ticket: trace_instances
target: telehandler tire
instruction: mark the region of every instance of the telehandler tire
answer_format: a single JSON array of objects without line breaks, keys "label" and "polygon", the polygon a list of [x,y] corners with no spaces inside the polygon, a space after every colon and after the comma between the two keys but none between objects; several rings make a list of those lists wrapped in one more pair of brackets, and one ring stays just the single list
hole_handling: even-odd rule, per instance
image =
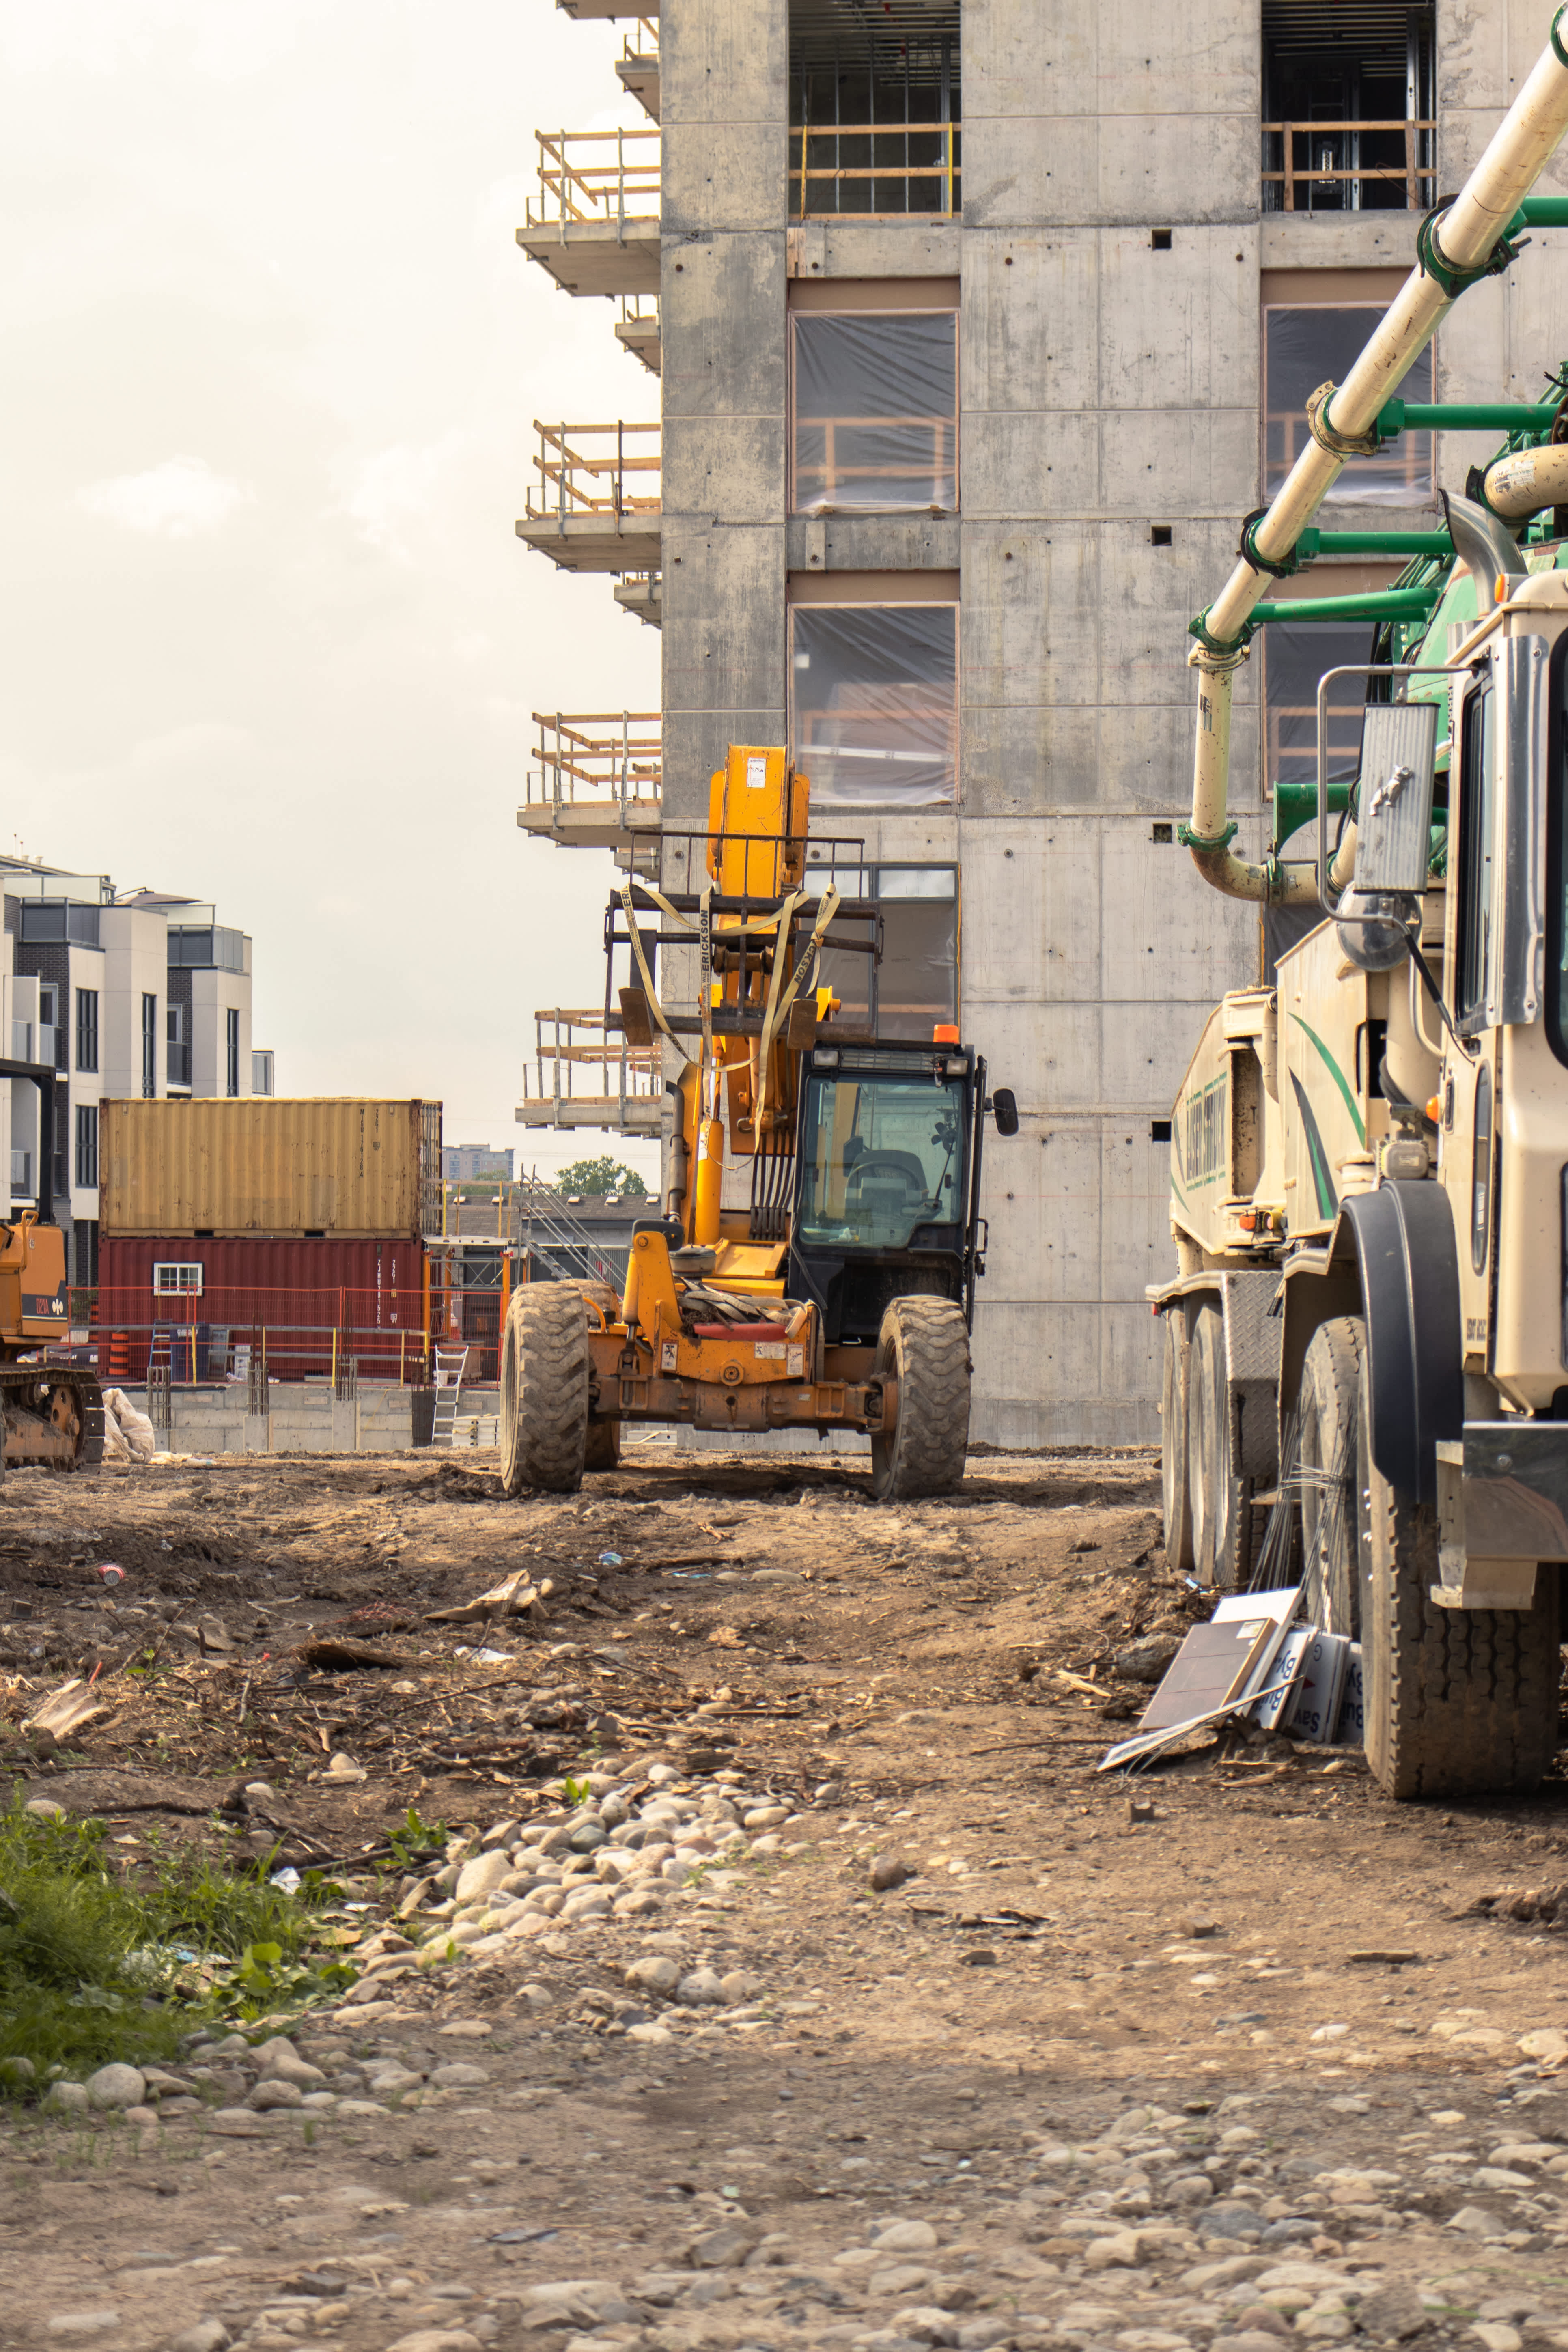
[{"label": "telehandler tire", "polygon": [[584,1473],[589,1408],[588,1317],[580,1287],[573,1283],[540,1283],[521,1287],[511,1298],[503,1339],[500,1372],[500,1429],[503,1489],[510,1496],[530,1489],[558,1493],[576,1492]]},{"label": "telehandler tire", "polygon": [[1300,1395],[1298,1468],[1303,1595],[1308,1621],[1325,1630],[1359,1640],[1361,1628],[1356,1461],[1364,1327],[1359,1318],[1342,1317],[1324,1321],[1312,1335],[1304,1358]]},{"label": "telehandler tire", "polygon": [[954,1492],[963,1482],[967,1447],[972,1370],[968,1330],[962,1307],[948,1300],[915,1296],[892,1301],[880,1325],[875,1363],[877,1371],[891,1374],[899,1383],[898,1420],[890,1435],[872,1434],[872,1491],[879,1500],[904,1500]]},{"label": "telehandler tire", "polygon": [[1191,1573],[1194,1563],[1192,1516],[1188,1473],[1187,1383],[1190,1356],[1184,1307],[1178,1303],[1164,1312],[1161,1402],[1163,1538],[1168,1566],[1176,1571]]},{"label": "telehandler tire", "polygon": [[1550,1564],[1538,1571],[1535,1604],[1530,1611],[1448,1610],[1433,1604],[1428,1591],[1439,1576],[1436,1510],[1403,1500],[1372,1462],[1368,1444],[1369,1372],[1363,1355],[1358,1414],[1357,1475],[1366,1752],[1370,1769],[1387,1795],[1399,1801],[1534,1790],[1553,1760],[1558,1737],[1560,1657],[1560,1571]]},{"label": "telehandler tire", "polygon": [[586,1433],[584,1464],[584,1472],[599,1472],[616,1469],[620,1463],[621,1424],[619,1419],[590,1420]]},{"label": "telehandler tire", "polygon": [[1190,1349],[1187,1386],[1187,1475],[1191,1503],[1194,1573],[1202,1585],[1226,1593],[1244,1586],[1250,1563],[1252,1521],[1251,1480],[1239,1477],[1231,1469],[1230,1406],[1221,1311],[1215,1304],[1205,1304],[1197,1310]]}]

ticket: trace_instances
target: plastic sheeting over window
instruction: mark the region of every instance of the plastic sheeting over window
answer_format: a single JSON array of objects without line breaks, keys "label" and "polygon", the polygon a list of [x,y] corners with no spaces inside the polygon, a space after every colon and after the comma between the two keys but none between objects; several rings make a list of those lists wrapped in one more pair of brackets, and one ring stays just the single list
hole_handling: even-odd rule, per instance
[{"label": "plastic sheeting over window", "polygon": [[[1326,382],[1342,383],[1383,312],[1380,305],[1268,306],[1264,312],[1264,436],[1265,497],[1272,499],[1310,439],[1305,412],[1308,397]],[[1432,492],[1432,435],[1424,432],[1403,434],[1374,457],[1352,457],[1331,496],[1386,505],[1412,505],[1429,499]],[[1415,360],[1400,386],[1400,398],[1424,404],[1432,400],[1432,360],[1430,347]]]},{"label": "plastic sheeting over window", "polygon": [[957,401],[956,316],[948,311],[859,314],[801,312],[793,317],[793,508],[805,513],[951,511],[957,509]]},{"label": "plastic sheeting over window", "polygon": [[[1317,769],[1317,695],[1320,679],[1332,667],[1370,662],[1372,633],[1368,625],[1273,624],[1264,630],[1265,780],[1315,782]],[[1348,676],[1332,681],[1327,697],[1328,744],[1327,773],[1331,780],[1355,776],[1358,769],[1367,681]]]},{"label": "plastic sheeting over window", "polygon": [[898,606],[795,605],[791,612],[791,761],[810,778],[813,810],[862,806],[927,807],[950,803],[955,796],[957,727],[957,606],[950,604]]}]

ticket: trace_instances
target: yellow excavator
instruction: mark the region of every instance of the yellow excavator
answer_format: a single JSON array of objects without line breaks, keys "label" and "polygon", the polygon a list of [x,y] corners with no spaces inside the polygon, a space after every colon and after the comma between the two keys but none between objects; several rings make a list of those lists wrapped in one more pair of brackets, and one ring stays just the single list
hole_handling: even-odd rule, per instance
[{"label": "yellow excavator", "polygon": [[47,1348],[68,1340],[69,1322],[64,1234],[54,1220],[52,1189],[55,1070],[47,1066],[0,1058],[0,1080],[22,1077],[37,1084],[39,1095],[39,1188],[37,1206],[0,1223],[0,1408],[5,1424],[0,1466],[38,1465],[67,1469],[96,1467],[102,1458],[103,1407],[99,1381],[86,1368],[47,1362]]},{"label": "yellow excavator", "polygon": [[[825,954],[878,951],[876,901],[860,897],[859,845],[808,843],[809,785],[779,748],[732,745],[710,785],[707,831],[683,837],[665,828],[666,868],[699,866],[696,890],[629,880],[610,902],[606,929],[606,1024],[679,1066],[664,1215],[635,1228],[623,1295],[604,1285],[531,1284],[511,1298],[500,1372],[505,1490],[574,1491],[585,1470],[613,1467],[625,1422],[752,1433],[787,1429],[868,1433],[874,1492],[889,1500],[950,1492],[963,1480],[970,1417],[970,1342],[976,1280],[984,1271],[984,1222],[979,1213],[984,1125],[988,1112],[1004,1136],[1018,1129],[1012,1093],[987,1097],[985,1064],[944,1024],[928,1040],[878,1040],[833,1027],[841,1004],[822,975]],[[696,1011],[667,1011],[655,981],[685,960]],[[611,996],[619,950],[630,960],[615,1013]]]}]

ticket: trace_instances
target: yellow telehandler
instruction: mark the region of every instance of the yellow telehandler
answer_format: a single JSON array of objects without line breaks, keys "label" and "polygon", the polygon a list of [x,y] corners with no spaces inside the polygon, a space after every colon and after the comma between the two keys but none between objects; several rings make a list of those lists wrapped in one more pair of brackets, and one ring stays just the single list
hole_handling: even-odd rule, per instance
[{"label": "yellow telehandler", "polygon": [[[500,1373],[505,1490],[573,1491],[586,1470],[613,1466],[624,1423],[670,1423],[737,1433],[794,1429],[868,1432],[876,1494],[900,1499],[952,1491],[963,1477],[970,1416],[970,1327],[985,1245],[979,1203],[984,1115],[1015,1134],[1016,1106],[1006,1089],[987,1101],[985,1065],[944,1024],[927,1042],[863,1038],[833,1029],[838,1002],[819,976],[826,951],[876,951],[876,902],[858,896],[859,845],[808,844],[809,785],[780,748],[733,746],[710,782],[709,827],[696,838],[707,878],[693,891],[630,880],[609,904],[605,1024],[679,1064],[665,1214],[635,1227],[624,1295],[604,1286],[542,1282],[520,1288],[509,1306]],[[655,987],[672,953],[690,960],[695,1012],[667,1011]],[[750,1164],[746,1201],[725,1200],[725,1167]],[[625,949],[630,975],[612,1010],[616,950]]]}]

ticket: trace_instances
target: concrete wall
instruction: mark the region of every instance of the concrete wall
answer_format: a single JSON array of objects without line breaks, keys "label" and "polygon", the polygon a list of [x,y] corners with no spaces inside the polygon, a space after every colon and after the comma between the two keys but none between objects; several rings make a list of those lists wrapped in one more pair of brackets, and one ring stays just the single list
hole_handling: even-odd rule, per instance
[{"label": "concrete wall", "polygon": [[[270,1381],[266,1412],[252,1412],[248,1383],[174,1389],[170,1393],[170,1426],[159,1438],[174,1452],[204,1454],[243,1453],[374,1453],[403,1451],[430,1444],[430,1391],[388,1384],[362,1383],[354,1399],[338,1399],[329,1385]],[[499,1410],[499,1393],[493,1387],[464,1390],[458,1423],[459,1449],[472,1445],[476,1420],[479,1443],[494,1445],[493,1423]],[[146,1390],[127,1390],[126,1394],[141,1411],[149,1412]]]}]

